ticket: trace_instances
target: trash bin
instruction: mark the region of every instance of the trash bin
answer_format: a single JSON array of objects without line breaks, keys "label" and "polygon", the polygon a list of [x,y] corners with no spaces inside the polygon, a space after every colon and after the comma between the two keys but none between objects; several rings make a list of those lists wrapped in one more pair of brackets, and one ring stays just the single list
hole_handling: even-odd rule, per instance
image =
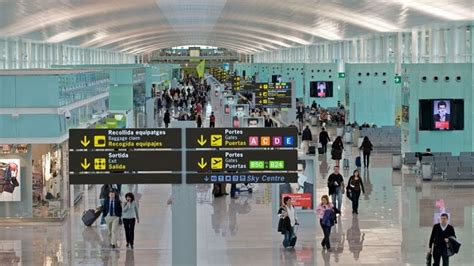
[{"label": "trash bin", "polygon": [[392,154],[392,169],[395,170],[400,170],[402,166],[402,155],[397,153],[398,154]]},{"label": "trash bin", "polygon": [[421,171],[422,179],[427,181],[431,181],[433,177],[433,168],[431,163],[426,163],[426,162],[421,164]]},{"label": "trash bin", "polygon": [[353,147],[357,147],[358,148],[360,147],[360,143],[359,145],[358,140],[360,136],[360,131],[356,129],[353,129],[352,133]]},{"label": "trash bin", "polygon": [[341,136],[341,138],[344,134],[344,128],[342,127],[338,128],[337,127],[336,132],[337,136]]},{"label": "trash bin", "polygon": [[350,132],[345,132],[344,137],[344,142],[347,143],[351,143],[352,141],[352,133]]}]

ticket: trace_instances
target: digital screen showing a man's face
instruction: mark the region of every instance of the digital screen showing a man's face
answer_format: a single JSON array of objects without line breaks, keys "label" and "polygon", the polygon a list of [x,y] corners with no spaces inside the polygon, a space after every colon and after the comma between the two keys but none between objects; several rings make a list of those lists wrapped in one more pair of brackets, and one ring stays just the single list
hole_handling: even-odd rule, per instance
[{"label": "digital screen showing a man's face", "polygon": [[446,105],[444,104],[440,104],[442,105],[438,105],[438,114],[441,116],[445,116],[447,113]]},{"label": "digital screen showing a man's face", "polygon": [[434,100],[433,105],[434,111],[433,109],[434,117],[434,127],[437,129],[450,129],[450,101],[441,100],[439,101],[435,101]]}]

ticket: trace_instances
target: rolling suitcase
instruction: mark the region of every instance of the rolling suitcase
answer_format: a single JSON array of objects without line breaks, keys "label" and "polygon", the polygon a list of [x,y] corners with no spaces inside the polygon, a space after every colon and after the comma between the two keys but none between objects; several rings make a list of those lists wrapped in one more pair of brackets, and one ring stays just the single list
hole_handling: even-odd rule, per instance
[{"label": "rolling suitcase", "polygon": [[290,245],[288,246],[294,247],[296,245],[297,239],[297,234],[296,236],[299,226],[299,224],[295,224],[294,229],[293,236],[290,241]]},{"label": "rolling suitcase", "polygon": [[102,207],[101,207],[94,209],[90,209],[86,211],[84,211],[82,216],[82,220],[85,225],[89,227],[90,226],[94,223],[101,214],[102,210]]},{"label": "rolling suitcase", "polygon": [[349,168],[349,160],[346,158],[344,158],[343,161],[343,169],[348,170]]},{"label": "rolling suitcase", "polygon": [[315,155],[316,153],[316,147],[314,146],[309,146],[308,151],[308,155]]},{"label": "rolling suitcase", "polygon": [[357,156],[355,159],[355,164],[357,168],[360,168],[361,166],[361,156]]}]

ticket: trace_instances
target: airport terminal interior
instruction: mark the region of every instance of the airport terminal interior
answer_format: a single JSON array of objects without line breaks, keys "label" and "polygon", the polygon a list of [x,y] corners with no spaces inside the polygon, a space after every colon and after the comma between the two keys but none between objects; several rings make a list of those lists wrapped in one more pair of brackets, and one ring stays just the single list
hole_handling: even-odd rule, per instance
[{"label": "airport terminal interior", "polygon": [[0,265],[105,265],[242,266],[363,265],[386,266],[411,265],[474,265],[474,2],[470,0],[389,0],[385,1],[311,0],[0,0]]}]

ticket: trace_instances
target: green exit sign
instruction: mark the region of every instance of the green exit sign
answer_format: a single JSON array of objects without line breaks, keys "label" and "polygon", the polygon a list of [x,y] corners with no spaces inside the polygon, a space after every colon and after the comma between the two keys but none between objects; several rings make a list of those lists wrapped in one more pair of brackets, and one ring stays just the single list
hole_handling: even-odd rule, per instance
[{"label": "green exit sign", "polygon": [[253,170],[254,169],[265,169],[265,161],[249,161],[249,169]]},{"label": "green exit sign", "polygon": [[285,164],[283,160],[277,160],[279,161],[274,160],[276,161],[269,161],[269,169],[274,170],[283,170],[285,168]]},{"label": "green exit sign", "polygon": [[338,75],[339,78],[345,78],[346,75],[345,72],[339,72]]},{"label": "green exit sign", "polygon": [[401,81],[401,76],[397,75],[396,75],[394,79],[395,84],[400,84],[402,80]]}]

